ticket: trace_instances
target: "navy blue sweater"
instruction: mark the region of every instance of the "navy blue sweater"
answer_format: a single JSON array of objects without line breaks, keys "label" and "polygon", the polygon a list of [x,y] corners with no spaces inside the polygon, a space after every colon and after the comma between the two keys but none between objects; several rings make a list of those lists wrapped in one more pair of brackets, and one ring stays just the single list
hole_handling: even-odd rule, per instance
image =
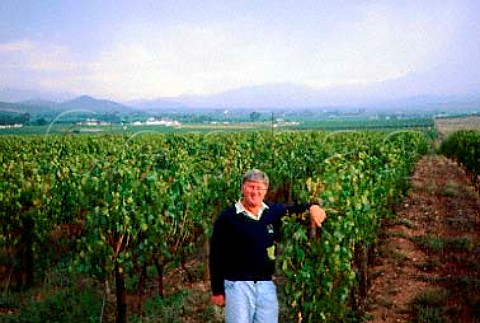
[{"label": "navy blue sweater", "polygon": [[223,211],[214,223],[213,232],[210,242],[210,257],[209,261],[212,293],[216,295],[224,294],[224,280],[242,281],[251,280],[270,280],[274,272],[274,261],[268,257],[267,248],[271,247],[279,238],[281,218],[287,214],[304,212],[308,209],[308,205],[297,205],[291,206],[267,203],[268,208],[264,210],[259,220],[253,219],[242,213],[237,213],[234,205]]}]

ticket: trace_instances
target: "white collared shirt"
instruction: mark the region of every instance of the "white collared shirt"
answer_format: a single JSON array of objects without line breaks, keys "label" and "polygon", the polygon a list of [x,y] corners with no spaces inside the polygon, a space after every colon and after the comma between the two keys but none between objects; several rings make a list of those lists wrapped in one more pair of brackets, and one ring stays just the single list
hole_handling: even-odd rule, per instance
[{"label": "white collared shirt", "polygon": [[246,209],[241,202],[242,201],[237,201],[235,204],[236,212],[237,214],[242,213],[252,219],[256,220],[260,220],[261,216],[262,215],[264,210],[269,208],[263,201],[259,211],[259,212],[256,216],[247,210]]}]

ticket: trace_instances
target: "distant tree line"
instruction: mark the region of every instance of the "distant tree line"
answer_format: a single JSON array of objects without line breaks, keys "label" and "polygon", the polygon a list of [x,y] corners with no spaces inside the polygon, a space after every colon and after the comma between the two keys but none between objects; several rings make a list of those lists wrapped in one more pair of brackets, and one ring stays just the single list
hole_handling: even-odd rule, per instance
[{"label": "distant tree line", "polygon": [[20,113],[22,114],[16,113],[0,113],[0,125],[4,125],[23,124],[21,125],[29,124],[30,120],[30,114],[28,113]]}]

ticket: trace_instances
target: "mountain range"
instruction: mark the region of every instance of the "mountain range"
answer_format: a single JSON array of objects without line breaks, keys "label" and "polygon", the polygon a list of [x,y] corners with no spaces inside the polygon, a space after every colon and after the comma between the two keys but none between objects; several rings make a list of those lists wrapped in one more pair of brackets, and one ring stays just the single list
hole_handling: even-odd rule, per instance
[{"label": "mountain range", "polygon": [[457,108],[480,110],[480,65],[471,63],[480,59],[478,43],[473,43],[468,60],[463,53],[452,54],[436,64],[422,70],[410,71],[396,78],[365,83],[340,84],[321,88],[313,88],[302,84],[288,83],[265,84],[238,88],[210,95],[183,95],[175,97],[165,97],[160,95],[156,98],[124,102],[94,98],[88,95],[81,95],[63,92],[47,92],[36,89],[30,90],[0,87],[0,111],[64,111],[70,109],[93,109],[100,113],[138,111],[167,111],[194,112],[215,109],[232,110],[236,109],[251,110],[292,110],[357,109],[429,109],[440,106],[444,109]]},{"label": "mountain range", "polygon": [[[440,109],[444,111],[451,109],[480,112],[480,91],[466,89],[463,93],[454,95],[442,94],[441,89],[437,88],[436,94],[425,95],[421,93],[422,88],[417,88],[412,76],[410,81],[404,78],[396,80],[365,85],[347,85],[317,89],[302,85],[289,83],[260,85],[239,88],[211,95],[202,96],[198,95],[186,95],[175,97],[133,101],[121,103],[110,100],[95,98],[88,95],[76,96],[70,95],[70,99],[58,101],[53,99],[52,93],[41,94],[41,92],[6,89],[0,89],[0,111],[26,113],[59,113],[70,110],[85,110],[103,114],[114,113],[175,111],[176,112],[196,112],[218,110],[245,110],[249,111],[298,110],[326,110],[330,109],[343,110],[359,109],[382,110],[425,110]],[[38,99],[31,99],[26,95],[35,95]],[[12,102],[13,97],[25,99]],[[65,93],[56,97],[66,97]]]}]

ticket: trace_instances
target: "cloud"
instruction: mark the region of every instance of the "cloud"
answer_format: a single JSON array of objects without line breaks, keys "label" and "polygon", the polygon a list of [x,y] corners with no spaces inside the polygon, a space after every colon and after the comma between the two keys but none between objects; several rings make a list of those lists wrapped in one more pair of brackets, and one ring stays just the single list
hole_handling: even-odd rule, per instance
[{"label": "cloud", "polygon": [[215,25],[203,25],[198,26],[182,25],[162,32],[155,35],[145,35],[143,39],[126,39],[117,43],[111,48],[102,52],[92,65],[92,79],[94,83],[107,85],[120,91],[123,95],[136,96],[173,96],[188,93],[203,94],[221,91],[234,87],[265,81],[273,76],[275,69],[275,49],[273,45],[258,39],[242,39],[242,36],[236,37],[230,31]]},{"label": "cloud", "polygon": [[[56,93],[64,92],[81,93],[90,93],[89,90],[95,90],[95,86],[89,82],[89,75],[90,63],[78,60],[68,46],[61,44],[41,42],[26,39],[9,42],[0,43],[0,81],[0,87],[24,89],[31,89]],[[92,94],[100,92],[93,91]]]},{"label": "cloud", "polygon": [[0,44],[0,58],[2,62],[2,70],[26,71],[30,71],[34,73],[39,72],[62,72],[74,70],[77,65],[67,47],[55,44],[46,43],[41,43],[29,40],[19,40]]},{"label": "cloud", "polygon": [[437,61],[440,54],[448,50],[448,46],[452,43],[455,29],[459,22],[459,18],[453,16],[447,6],[434,10],[429,11],[430,15],[426,19],[425,12],[428,8],[409,7],[405,8],[382,4],[374,3],[359,8],[355,19],[338,21],[340,22],[330,25],[330,29],[315,50],[317,61],[312,63],[312,72],[309,80],[310,85],[343,84],[349,84],[375,82],[398,78],[418,70],[430,67]]},{"label": "cloud", "polygon": [[[182,9],[171,19],[146,19],[144,15],[130,19],[132,15],[125,15],[123,19],[107,24],[113,27],[107,31],[94,24],[77,28],[79,35],[63,34],[74,29],[60,29],[47,34],[57,38],[47,41],[46,32],[0,44],[0,86],[23,86],[27,84],[34,88],[82,93],[125,100],[187,94],[210,94],[246,86],[276,83],[296,83],[319,87],[330,85],[368,83],[398,78],[413,72],[430,68],[442,60],[450,64],[453,59],[461,60],[470,57],[461,46],[452,46],[452,39],[459,36],[459,30],[465,23],[465,5],[454,0],[441,3],[406,1],[401,4],[390,2],[353,3],[343,8],[333,5],[301,5],[294,7],[287,5],[264,6],[263,10],[239,7],[230,15],[212,16],[210,11],[188,10],[187,16]],[[471,41],[478,34],[478,30],[467,33],[466,40]]]},{"label": "cloud", "polygon": [[27,40],[16,40],[18,41],[14,41],[5,43],[0,43],[0,54],[2,54],[14,52],[20,52],[28,50],[31,50],[34,46],[32,42]]}]

